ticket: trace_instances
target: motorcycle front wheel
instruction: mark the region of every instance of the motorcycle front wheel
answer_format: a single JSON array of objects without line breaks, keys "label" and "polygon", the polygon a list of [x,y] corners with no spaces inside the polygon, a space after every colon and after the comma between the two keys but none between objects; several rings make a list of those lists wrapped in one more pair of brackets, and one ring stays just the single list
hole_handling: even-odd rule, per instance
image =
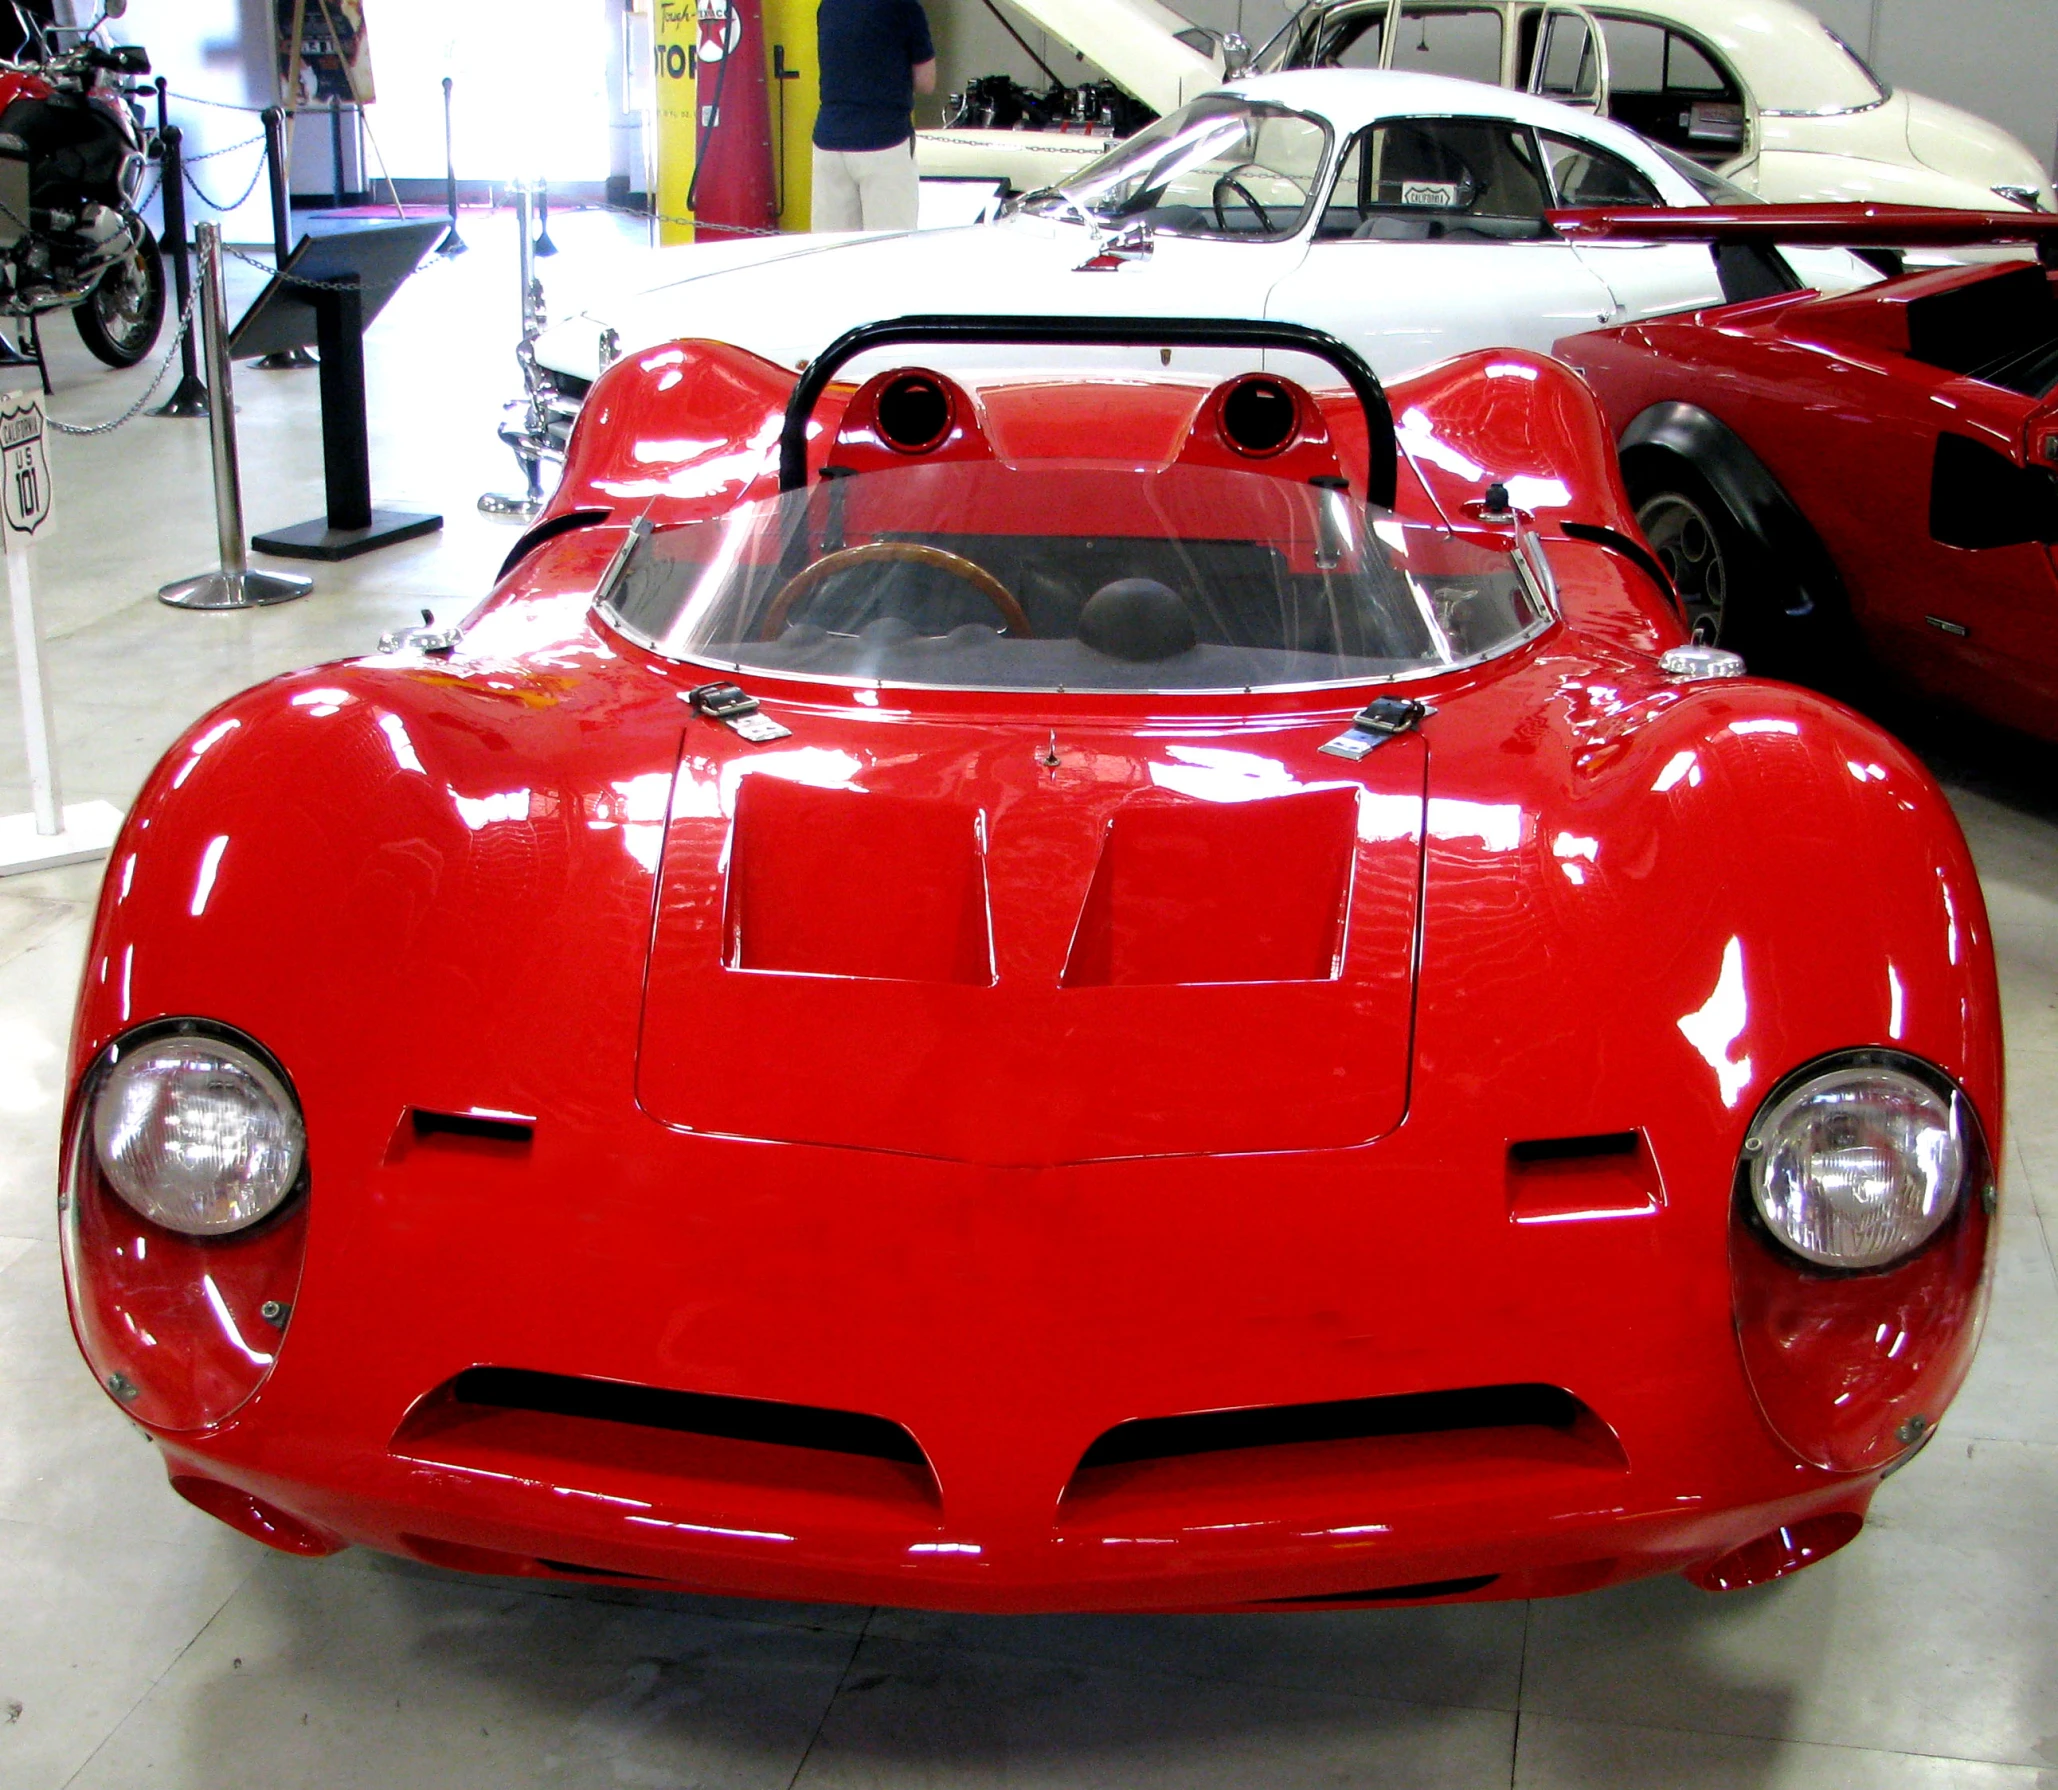
[{"label": "motorcycle front wheel", "polygon": [[129,256],[109,267],[91,294],[73,310],[78,332],[87,349],[104,364],[117,368],[132,367],[148,355],[159,337],[166,309],[166,288],[163,261],[156,241],[147,226],[138,221],[140,244]]}]

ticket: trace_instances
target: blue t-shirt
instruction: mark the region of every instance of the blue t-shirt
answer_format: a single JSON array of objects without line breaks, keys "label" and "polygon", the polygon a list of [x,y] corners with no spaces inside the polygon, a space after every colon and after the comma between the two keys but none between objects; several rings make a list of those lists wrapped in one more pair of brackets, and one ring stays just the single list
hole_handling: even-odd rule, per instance
[{"label": "blue t-shirt", "polygon": [[877,151],[907,142],[913,134],[913,68],[936,55],[921,0],[822,0],[817,18],[821,103],[812,141],[818,148],[834,151]]}]

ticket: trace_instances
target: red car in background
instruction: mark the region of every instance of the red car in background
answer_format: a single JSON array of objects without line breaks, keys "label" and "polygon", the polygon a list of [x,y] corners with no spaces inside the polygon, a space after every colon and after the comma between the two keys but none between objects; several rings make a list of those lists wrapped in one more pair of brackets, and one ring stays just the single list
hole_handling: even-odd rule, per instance
[{"label": "red car in background", "polygon": [[2058,740],[2058,296],[2046,265],[2014,260],[1906,275],[1832,298],[1806,291],[1778,256],[1778,244],[1865,245],[1877,250],[2033,241],[2047,259],[2058,244],[2058,217],[1838,206],[1555,213],[1552,224],[1575,243],[1711,242],[1738,303],[1565,338],[1555,351],[1585,377],[1604,404],[1642,530],[1670,573],[1701,636],[1737,648],[1756,666],[1857,692],[1861,663],[2005,724]]},{"label": "red car in background", "polygon": [[[2002,1096],[1997,990],[1978,881],[1949,806],[1911,756],[1848,710],[1697,647],[1635,529],[1592,395],[1560,365],[1519,351],[1468,355],[1387,394],[1342,343],[1283,323],[926,318],[858,329],[798,375],[723,343],[687,340],[624,357],[595,383],[556,499],[469,620],[259,686],[196,724],[135,801],[103,892],[76,1023],[62,1190],[66,1278],[82,1353],[191,1502],[271,1545],[312,1556],[355,1543],[480,1572],[982,1611],[1268,1609],[1554,1595],[1669,1571],[1724,1589],[1792,1573],[1852,1539],[1880,1480],[1928,1442],[1970,1364],[1988,1279]],[[1081,371],[1071,350],[1142,346],[1145,369]],[[1266,369],[1197,376],[1195,356],[1228,353]]]}]

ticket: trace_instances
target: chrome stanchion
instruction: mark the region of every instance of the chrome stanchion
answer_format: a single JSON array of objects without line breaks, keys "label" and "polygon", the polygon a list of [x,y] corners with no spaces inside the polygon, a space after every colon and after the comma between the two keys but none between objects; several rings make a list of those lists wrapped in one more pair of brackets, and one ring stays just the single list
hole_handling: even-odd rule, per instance
[{"label": "chrome stanchion", "polygon": [[220,227],[212,222],[198,224],[195,233],[199,264],[199,306],[208,383],[213,476],[221,569],[162,587],[158,599],[171,606],[205,610],[241,609],[280,603],[308,594],[314,588],[311,580],[250,570],[247,559],[234,414]]},{"label": "chrome stanchion", "polygon": [[458,232],[459,193],[454,154],[453,105],[453,78],[447,75],[442,80],[443,109],[446,147],[446,197],[451,229],[437,252],[444,257],[452,257],[466,252],[467,247]]},{"label": "chrome stanchion", "polygon": [[524,379],[525,398],[509,404],[498,434],[514,453],[525,480],[525,492],[519,496],[489,493],[480,497],[477,508],[484,514],[527,521],[535,519],[544,506],[542,462],[557,453],[549,432],[549,400],[555,396],[555,387],[536,359],[535,344],[547,322],[547,306],[535,268],[535,190],[531,182],[524,180],[514,184],[522,298],[521,311],[522,333],[516,356]]}]

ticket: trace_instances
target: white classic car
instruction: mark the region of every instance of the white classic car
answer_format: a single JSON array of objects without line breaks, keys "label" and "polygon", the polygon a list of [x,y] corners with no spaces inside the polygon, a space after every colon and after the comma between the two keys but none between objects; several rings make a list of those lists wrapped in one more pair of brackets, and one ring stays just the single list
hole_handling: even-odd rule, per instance
[{"label": "white classic car", "polygon": [[[1576,246],[1551,231],[1545,214],[1556,206],[1695,205],[1742,196],[1692,161],[1553,102],[1446,78],[1381,72],[1301,71],[1251,79],[1200,97],[990,224],[898,234],[793,236],[657,250],[658,277],[644,290],[554,326],[536,344],[537,360],[574,408],[607,356],[690,336],[718,338],[788,366],[802,365],[855,323],[912,312],[1242,317],[1292,320],[1339,335],[1389,380],[1467,349],[1512,345],[1545,351],[1566,334],[1755,294],[1753,269],[1733,257],[1724,269],[1704,244]],[[1843,291],[1875,276],[1838,249],[1790,255],[1812,285]]]},{"label": "white classic car", "polygon": [[[1786,0],[1636,0],[1588,7],[1540,0],[1312,0],[1251,59],[1238,40],[1191,27],[1156,0],[1017,0],[1022,10],[1099,67],[1147,108],[1165,112],[1242,71],[1334,66],[1456,76],[1539,94],[1603,114],[1724,174],[1770,203],[1881,201],[1986,210],[1998,198],[2033,209],[2058,209],[2050,178],[2029,151],[2002,129],[1920,94],[1890,89],[1816,17]],[[918,134],[918,155],[924,175],[1004,177],[1021,191],[1056,182],[1106,148],[1105,128],[1124,123],[1134,108],[1100,105],[1100,88],[1054,89],[1041,96],[996,77],[972,84],[955,125]],[[1015,129],[977,128],[1013,90]],[[1069,110],[1061,129],[1019,128]]]}]

